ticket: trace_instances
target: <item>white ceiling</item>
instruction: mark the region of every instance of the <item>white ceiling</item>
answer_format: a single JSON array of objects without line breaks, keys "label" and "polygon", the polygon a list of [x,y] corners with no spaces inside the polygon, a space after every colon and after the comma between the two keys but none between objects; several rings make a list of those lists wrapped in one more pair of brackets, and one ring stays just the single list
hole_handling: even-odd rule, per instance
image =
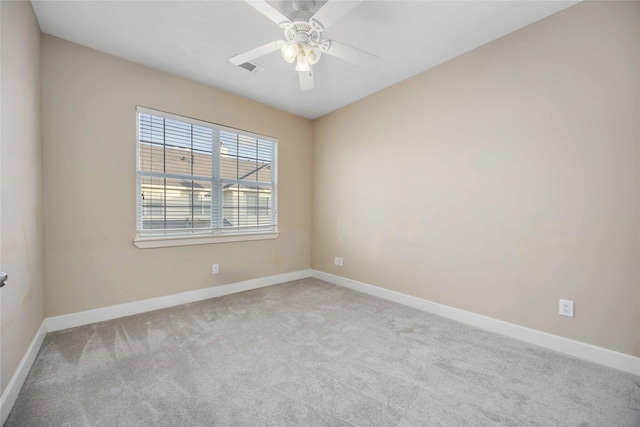
[{"label": "white ceiling", "polygon": [[[314,68],[315,90],[300,92],[297,71],[276,52],[253,61],[266,69],[260,74],[253,74],[229,63],[228,58],[271,41],[284,39],[282,30],[242,0],[232,1],[81,1],[32,1],[42,31],[49,34],[151,67],[222,89],[304,117],[313,119],[321,116],[577,3],[570,1],[365,1],[324,32],[324,36],[375,54],[381,58],[376,68],[370,72],[326,54]],[[291,1],[269,1],[287,16],[292,10]],[[314,11],[324,2],[318,1]]]}]

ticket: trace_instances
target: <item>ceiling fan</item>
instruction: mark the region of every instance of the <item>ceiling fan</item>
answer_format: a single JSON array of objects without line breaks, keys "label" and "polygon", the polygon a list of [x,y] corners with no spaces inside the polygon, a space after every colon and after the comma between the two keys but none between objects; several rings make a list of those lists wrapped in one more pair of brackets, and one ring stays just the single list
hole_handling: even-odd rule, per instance
[{"label": "ceiling fan", "polygon": [[303,91],[313,89],[314,85],[312,67],[320,60],[321,54],[328,54],[368,69],[373,69],[379,60],[377,56],[338,42],[334,40],[323,38],[321,33],[364,0],[348,1],[328,0],[315,14],[310,11],[315,4],[315,0],[293,0],[294,11],[287,17],[265,0],[245,0],[245,2],[260,12],[284,30],[285,40],[274,41],[235,56],[229,59],[232,64],[239,65],[276,51],[280,50],[285,61],[289,63],[296,63],[295,68],[299,73],[300,87]]}]

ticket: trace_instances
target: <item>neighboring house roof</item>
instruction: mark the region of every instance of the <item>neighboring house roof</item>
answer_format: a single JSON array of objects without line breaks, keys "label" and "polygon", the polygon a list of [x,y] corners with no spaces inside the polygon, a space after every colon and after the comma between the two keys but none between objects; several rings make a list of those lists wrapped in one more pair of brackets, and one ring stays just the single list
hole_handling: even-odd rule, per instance
[{"label": "neighboring house roof", "polygon": [[[140,166],[143,171],[210,177],[212,169],[212,155],[208,153],[174,147],[152,144],[140,144]],[[272,182],[272,166],[271,162],[253,161],[240,157],[232,156],[223,152],[220,158],[221,177],[225,179],[261,182]],[[172,180],[174,185],[181,187],[192,187],[191,181],[177,180]],[[193,186],[197,188],[209,188],[205,183],[194,180]],[[226,184],[225,189],[234,185]],[[245,185],[239,187],[253,188]]]}]

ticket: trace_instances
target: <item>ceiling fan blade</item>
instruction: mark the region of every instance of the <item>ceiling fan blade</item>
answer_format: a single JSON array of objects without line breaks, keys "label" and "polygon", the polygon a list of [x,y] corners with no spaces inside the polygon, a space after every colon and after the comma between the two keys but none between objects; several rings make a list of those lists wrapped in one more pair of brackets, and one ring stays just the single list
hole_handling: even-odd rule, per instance
[{"label": "ceiling fan blade", "polygon": [[300,86],[300,90],[305,91],[314,89],[313,71],[310,65],[310,71],[300,71],[299,74]]},{"label": "ceiling fan blade", "polygon": [[372,54],[347,45],[331,40],[329,47],[323,50],[324,53],[331,55],[370,70],[376,66],[380,58]]},{"label": "ceiling fan blade", "polygon": [[260,12],[272,21],[282,28],[287,28],[292,25],[291,21],[283,14],[275,8],[265,0],[245,0],[246,3],[251,6],[255,9]]},{"label": "ceiling fan blade", "polygon": [[252,60],[259,57],[266,55],[275,51],[279,50],[285,42],[281,41],[274,41],[235,56],[229,59],[229,62],[235,65],[239,65]]},{"label": "ceiling fan blade", "polygon": [[343,16],[349,12],[364,0],[348,1],[329,0],[311,17],[309,21],[314,28],[320,32],[326,29]]}]

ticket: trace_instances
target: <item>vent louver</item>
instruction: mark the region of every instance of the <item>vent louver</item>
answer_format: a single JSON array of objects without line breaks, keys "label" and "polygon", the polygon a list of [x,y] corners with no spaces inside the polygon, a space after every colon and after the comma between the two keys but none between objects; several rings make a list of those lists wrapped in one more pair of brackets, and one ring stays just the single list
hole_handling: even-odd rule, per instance
[{"label": "vent louver", "polygon": [[244,63],[237,65],[240,67],[254,74],[258,74],[264,70],[264,68],[256,64],[249,62],[244,62]]}]

